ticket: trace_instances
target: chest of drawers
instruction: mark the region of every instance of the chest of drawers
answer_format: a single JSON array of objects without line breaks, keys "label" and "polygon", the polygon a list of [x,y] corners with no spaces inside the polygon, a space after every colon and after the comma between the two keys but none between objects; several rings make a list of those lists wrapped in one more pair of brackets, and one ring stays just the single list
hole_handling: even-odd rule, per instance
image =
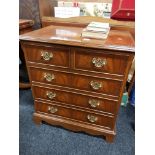
[{"label": "chest of drawers", "polygon": [[21,43],[25,57],[33,94],[35,111],[33,117],[34,121],[39,124],[44,121],[52,125],[57,125],[75,131],[83,131],[93,135],[100,135],[106,138],[107,142],[112,142],[116,133],[115,128],[117,116],[128,73],[134,56],[134,40],[129,32],[112,30],[106,40],[98,40],[81,38],[81,34],[82,28],[57,26],[49,26],[42,29],[31,32],[20,36]]}]

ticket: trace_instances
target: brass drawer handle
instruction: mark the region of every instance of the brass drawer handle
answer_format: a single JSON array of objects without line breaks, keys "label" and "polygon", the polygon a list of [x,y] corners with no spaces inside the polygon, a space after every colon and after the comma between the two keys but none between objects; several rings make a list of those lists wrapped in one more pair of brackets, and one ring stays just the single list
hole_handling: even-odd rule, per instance
[{"label": "brass drawer handle", "polygon": [[106,65],[107,64],[107,60],[106,59],[98,58],[94,58],[92,59],[92,63],[93,63],[95,67],[100,68]]},{"label": "brass drawer handle", "polygon": [[92,123],[96,122],[98,119],[99,118],[93,115],[87,115],[87,119]]},{"label": "brass drawer handle", "polygon": [[48,53],[50,52],[43,51],[41,52],[41,56],[45,61],[49,61],[52,57],[53,59],[53,55],[52,52]]},{"label": "brass drawer handle", "polygon": [[46,94],[49,99],[54,99],[56,97],[56,93],[51,92],[47,91]]},{"label": "brass drawer handle", "polygon": [[51,82],[53,80],[54,80],[55,77],[54,74],[46,73],[44,73],[44,79],[45,77],[46,81]]},{"label": "brass drawer handle", "polygon": [[52,114],[57,112],[59,110],[55,107],[52,106],[48,107],[48,112],[52,113]]},{"label": "brass drawer handle", "polygon": [[100,90],[98,89],[102,88],[103,85],[102,82],[92,81],[90,83],[91,87],[95,90]]},{"label": "brass drawer handle", "polygon": [[100,101],[98,100],[93,99],[89,99],[89,101],[88,102],[91,107],[95,108],[100,105]]}]

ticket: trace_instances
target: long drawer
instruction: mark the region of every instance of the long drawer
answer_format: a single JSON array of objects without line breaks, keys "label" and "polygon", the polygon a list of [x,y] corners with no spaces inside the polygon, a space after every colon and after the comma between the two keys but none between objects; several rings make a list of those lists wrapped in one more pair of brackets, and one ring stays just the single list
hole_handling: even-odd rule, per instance
[{"label": "long drawer", "polygon": [[63,72],[51,70],[36,68],[32,68],[31,66],[30,70],[31,78],[32,81],[48,83],[48,84],[59,85],[73,88],[83,90],[95,92],[102,93],[110,95],[118,96],[121,88],[121,84],[122,82],[117,80],[102,78],[98,78],[90,76],[79,75],[74,73],[74,74],[69,73],[67,72]]},{"label": "long drawer", "polygon": [[49,114],[51,114],[68,118],[84,122],[89,123],[96,125],[104,126],[105,127],[111,129],[113,128],[113,120],[114,118],[112,116],[96,114],[97,113],[88,112],[78,109],[70,108],[66,106],[61,106],[56,104],[50,103],[52,104],[42,103],[44,102],[35,101],[35,111],[37,112],[41,112]]},{"label": "long drawer", "polygon": [[39,63],[51,65],[56,66],[64,67],[68,68],[69,66],[69,54],[70,48],[58,46],[53,45],[49,46],[44,46],[46,45],[41,46],[33,45],[25,45],[24,48],[26,51],[26,53],[27,61]]},{"label": "long drawer", "polygon": [[75,52],[75,69],[82,70],[99,72],[105,72],[103,73],[113,74],[124,75],[125,70],[127,66],[128,58],[130,58],[126,55],[112,54],[102,51],[103,52],[98,52],[94,50],[88,51],[90,50],[76,49]]},{"label": "long drawer", "polygon": [[37,86],[33,86],[33,90],[35,99],[43,99],[53,102],[51,101],[56,101],[62,103],[69,104],[67,105],[72,105],[89,109],[97,110],[100,111],[112,114],[115,114],[116,109],[117,105],[117,101],[115,100],[106,99],[95,97],[90,95],[86,95],[74,92],[70,92],[60,89],[49,89]]}]

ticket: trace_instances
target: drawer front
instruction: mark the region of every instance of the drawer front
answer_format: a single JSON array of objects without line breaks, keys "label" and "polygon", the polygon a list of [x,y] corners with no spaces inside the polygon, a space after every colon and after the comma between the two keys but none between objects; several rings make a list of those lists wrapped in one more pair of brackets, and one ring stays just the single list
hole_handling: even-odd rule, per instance
[{"label": "drawer front", "polygon": [[76,120],[85,122],[90,123],[95,125],[99,125],[104,126],[111,129],[113,128],[113,117],[111,117],[103,115],[96,114],[79,110],[80,109],[75,109],[64,106],[62,106],[54,104],[48,104],[36,101],[35,102],[35,111],[39,112],[48,113],[46,114],[51,114],[68,118],[74,119]]},{"label": "drawer front", "polygon": [[110,100],[106,99],[103,99],[91,96],[84,95],[75,93],[76,92],[68,92],[63,90],[49,89],[35,86],[34,88],[33,86],[33,90],[35,98],[37,99],[42,98],[40,99],[45,99],[51,102],[54,101],[55,101],[59,102],[63,104],[64,103],[69,105],[73,105],[86,108],[89,109],[96,110],[109,113],[111,114],[115,114],[116,109],[117,105],[117,102],[115,101]]},{"label": "drawer front", "polygon": [[65,67],[69,67],[69,48],[68,48],[53,46],[48,47],[40,46],[25,45],[24,47],[26,52],[27,60],[32,62],[41,63],[52,65],[60,66]]},{"label": "drawer front", "polygon": [[100,53],[96,53],[92,51],[93,52],[87,52],[84,50],[82,51],[76,51],[75,54],[75,69],[91,71],[102,72],[112,74],[124,75],[125,70],[127,65],[128,60],[128,56],[119,55],[113,54]]},{"label": "drawer front", "polygon": [[32,81],[43,82],[51,84],[64,86],[82,90],[90,91],[95,92],[102,93],[110,95],[118,96],[120,91],[121,86],[121,82],[116,80],[112,80],[108,79],[100,78],[93,77],[74,74],[61,72],[52,70],[47,70],[41,69],[31,68],[30,72]]}]

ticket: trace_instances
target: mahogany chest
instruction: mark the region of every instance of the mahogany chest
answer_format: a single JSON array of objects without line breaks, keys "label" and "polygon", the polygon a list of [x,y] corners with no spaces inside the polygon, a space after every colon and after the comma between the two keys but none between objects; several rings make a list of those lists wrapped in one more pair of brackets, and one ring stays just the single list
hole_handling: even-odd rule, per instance
[{"label": "mahogany chest", "polygon": [[134,55],[134,41],[131,34],[127,31],[111,30],[107,39],[105,40],[98,40],[85,38],[81,38],[81,33],[83,28],[59,26],[50,26],[25,34],[20,36],[20,40],[25,57],[33,94],[35,111],[33,115],[34,121],[39,124],[44,121],[52,125],[57,125],[75,131],[83,131],[93,135],[100,135],[106,138],[107,142],[112,142],[116,133],[115,129],[117,116],[122,96],[125,86],[128,74]]}]

